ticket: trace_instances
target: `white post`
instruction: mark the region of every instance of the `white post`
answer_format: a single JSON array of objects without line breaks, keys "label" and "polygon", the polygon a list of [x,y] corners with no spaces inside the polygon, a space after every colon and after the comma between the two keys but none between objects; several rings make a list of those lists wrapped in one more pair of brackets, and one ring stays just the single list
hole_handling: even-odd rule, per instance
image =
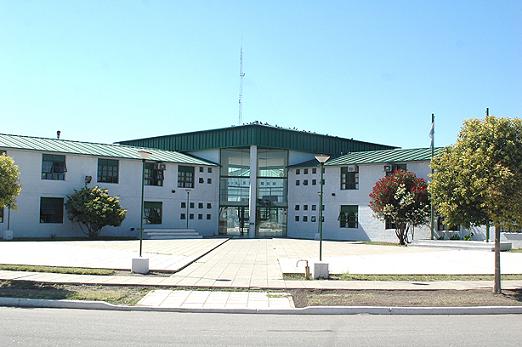
[{"label": "white post", "polygon": [[256,234],[256,214],[257,192],[257,145],[250,145],[250,180],[249,203],[249,237],[254,238]]}]

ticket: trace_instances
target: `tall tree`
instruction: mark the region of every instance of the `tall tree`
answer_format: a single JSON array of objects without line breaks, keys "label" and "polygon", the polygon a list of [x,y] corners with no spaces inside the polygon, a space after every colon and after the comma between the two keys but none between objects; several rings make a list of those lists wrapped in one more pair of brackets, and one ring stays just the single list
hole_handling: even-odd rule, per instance
[{"label": "tall tree", "polygon": [[5,154],[0,154],[0,208],[8,207],[11,208],[16,208],[16,197],[20,194],[21,190],[21,186],[19,183],[19,170],[13,159]]},{"label": "tall tree", "polygon": [[435,158],[432,164],[434,171],[430,190],[435,208],[449,224],[458,224],[468,227],[474,225],[483,225],[492,222],[495,227],[495,278],[494,293],[501,293],[500,270],[500,231],[502,227],[513,228],[522,228],[522,120],[487,116],[484,120],[474,119],[465,121],[455,145],[448,148]]},{"label": "tall tree", "polygon": [[395,233],[401,245],[406,245],[407,241],[407,234],[410,228],[427,223],[430,215],[430,207],[426,181],[417,177],[414,173],[401,170],[397,170],[392,175],[384,177],[377,182],[370,195],[370,206],[376,217],[384,221],[387,220],[395,225]]}]

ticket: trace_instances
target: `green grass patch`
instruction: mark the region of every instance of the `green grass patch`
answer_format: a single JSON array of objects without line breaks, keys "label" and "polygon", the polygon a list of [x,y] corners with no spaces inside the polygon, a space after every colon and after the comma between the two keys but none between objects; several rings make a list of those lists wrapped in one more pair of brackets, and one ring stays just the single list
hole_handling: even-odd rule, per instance
[{"label": "green grass patch", "polygon": [[16,281],[0,281],[0,296],[5,297],[62,300],[80,300],[105,301],[113,304],[128,305],[134,305],[151,290],[150,288],[138,287],[108,286],[74,285],[48,284],[32,282]]},{"label": "green grass patch", "polygon": [[512,249],[511,252],[516,253],[522,253],[522,248],[518,248],[516,249]]},{"label": "green grass patch", "polygon": [[[464,275],[449,275],[445,274],[425,275],[404,275],[400,274],[394,275],[384,275],[350,274],[331,274],[328,280],[359,281],[402,281],[419,282],[442,281],[494,281],[494,276],[489,274],[479,275],[474,274]],[[282,279],[289,280],[305,280],[304,274],[284,274]],[[501,275],[503,280],[522,280],[522,274]]]},{"label": "green grass patch", "polygon": [[109,269],[83,268],[69,267],[42,266],[38,265],[20,265],[0,264],[0,270],[18,271],[39,272],[55,273],[66,274],[89,275],[114,275],[116,271]]}]

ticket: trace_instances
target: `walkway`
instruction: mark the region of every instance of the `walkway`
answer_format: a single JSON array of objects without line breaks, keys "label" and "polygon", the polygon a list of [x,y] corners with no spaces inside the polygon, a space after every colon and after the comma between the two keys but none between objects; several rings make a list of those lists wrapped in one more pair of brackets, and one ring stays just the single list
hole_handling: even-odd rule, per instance
[{"label": "walkway", "polygon": [[181,290],[177,291],[167,290],[152,290],[144,298],[137,303],[137,306],[149,306],[163,308],[174,308],[191,309],[195,308],[214,309],[286,309],[295,308],[292,297],[288,294],[281,293],[253,292],[243,292],[197,291]]}]

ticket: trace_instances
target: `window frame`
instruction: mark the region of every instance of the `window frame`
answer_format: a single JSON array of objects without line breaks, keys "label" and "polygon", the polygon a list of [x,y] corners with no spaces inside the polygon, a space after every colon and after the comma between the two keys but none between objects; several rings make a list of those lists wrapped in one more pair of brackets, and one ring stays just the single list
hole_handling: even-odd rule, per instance
[{"label": "window frame", "polygon": [[177,184],[178,188],[194,188],[195,173],[193,172],[195,171],[193,166],[187,166],[179,165],[178,168],[178,175]]},{"label": "window frame", "polygon": [[359,211],[358,210],[359,205],[341,205],[339,212],[339,228],[357,229],[359,228],[358,215]]},{"label": "window frame", "polygon": [[[56,154],[50,154],[42,153],[41,180],[58,180],[65,181],[65,175],[67,171],[66,159],[66,155]],[[49,162],[51,164],[45,164]]]},{"label": "window frame", "polygon": [[[106,183],[119,184],[119,160],[115,159],[102,158],[98,158],[97,178],[97,182],[102,183]],[[115,161],[116,165],[113,165]]]},{"label": "window frame", "polygon": [[[40,220],[40,224],[64,224],[64,208],[65,202],[63,197],[40,197],[40,214],[39,216]],[[56,201],[54,206],[44,206],[44,201],[50,202],[51,201]],[[57,207],[56,211],[52,211],[53,207]],[[44,214],[44,210],[48,211]],[[49,211],[53,212],[55,213],[50,213]]]},{"label": "window frame", "polygon": [[[162,202],[158,201],[144,201],[144,210],[143,212],[144,224],[149,225],[160,225],[164,223],[162,223],[163,211],[163,206]],[[159,213],[155,216],[151,216],[151,214],[154,210],[158,210],[158,206],[159,208]],[[159,223],[157,219],[152,219],[152,221],[151,222],[151,218],[159,218]]]}]

